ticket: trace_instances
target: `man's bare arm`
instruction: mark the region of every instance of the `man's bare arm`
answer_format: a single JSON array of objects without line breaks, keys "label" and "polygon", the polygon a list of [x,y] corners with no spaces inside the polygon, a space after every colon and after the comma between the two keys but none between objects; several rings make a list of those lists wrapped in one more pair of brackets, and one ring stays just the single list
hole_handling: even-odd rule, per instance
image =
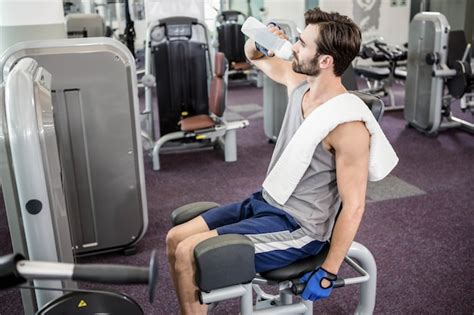
[{"label": "man's bare arm", "polygon": [[342,201],[343,207],[335,225],[332,236],[330,250],[322,266],[327,271],[337,274],[344,258],[355,236],[362,218],[365,206],[365,199],[368,176],[368,167],[369,155],[370,135],[363,122],[352,122],[339,125],[328,137],[329,143],[335,151],[336,167],[338,188]]},{"label": "man's bare arm", "polygon": [[[245,54],[249,61],[273,80],[288,87],[289,94],[298,84],[307,79],[305,75],[299,74],[293,71],[291,61],[284,60],[277,57],[268,57],[256,49],[255,42],[249,38],[245,44]],[[287,37],[282,31],[275,27],[270,26],[269,29],[278,36],[287,39]]]}]

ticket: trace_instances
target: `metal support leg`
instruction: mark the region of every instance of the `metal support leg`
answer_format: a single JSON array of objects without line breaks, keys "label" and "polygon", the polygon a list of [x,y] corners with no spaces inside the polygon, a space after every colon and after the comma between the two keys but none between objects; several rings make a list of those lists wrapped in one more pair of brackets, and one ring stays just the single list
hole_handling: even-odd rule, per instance
[{"label": "metal support leg", "polygon": [[313,315],[313,302],[311,301],[302,299],[302,301],[301,301],[306,307],[306,313],[305,311],[304,315]]},{"label": "metal support leg", "polygon": [[159,150],[159,148],[161,147],[159,147],[156,142],[153,148],[152,153],[153,170],[156,171],[160,170]]},{"label": "metal support leg", "polygon": [[142,121],[141,119],[142,129],[143,127],[142,132],[144,131],[147,135],[148,134],[152,139],[154,136],[152,113],[150,112],[142,112],[141,115]]},{"label": "metal support leg", "polygon": [[233,162],[237,160],[237,144],[236,135],[237,129],[241,129],[246,127],[250,124],[248,120],[239,120],[241,121],[225,122],[226,127],[226,131],[224,135],[219,138],[219,144],[224,151],[225,157],[225,162]]},{"label": "metal support leg", "polygon": [[292,304],[293,300],[293,298],[292,300],[293,294],[287,290],[284,289],[288,289],[290,287],[288,281],[279,284],[280,300],[281,304],[284,305],[288,305]]},{"label": "metal support leg", "polygon": [[391,107],[395,107],[395,99],[394,94],[390,85],[389,85],[385,87],[385,91],[388,97],[389,101]]},{"label": "metal support leg", "polygon": [[160,168],[159,152],[161,147],[168,141],[179,139],[181,139],[185,137],[185,133],[183,132],[174,132],[172,133],[171,133],[161,137],[158,141],[156,141],[153,147],[152,156],[153,166],[153,170],[158,171]]},{"label": "metal support leg", "polygon": [[375,260],[373,256],[369,250],[364,246],[357,242],[353,242],[350,248],[347,256],[356,260],[359,264],[369,275],[369,280],[365,282],[360,285],[360,292],[359,303],[355,312],[355,314],[372,314],[375,306],[376,294],[377,270]]},{"label": "metal support leg", "polygon": [[469,132],[474,133],[474,124],[472,123],[453,116],[451,113],[450,115],[447,119],[449,123],[446,123],[442,125],[442,127],[446,126],[450,123],[457,127],[459,127],[464,130]]},{"label": "metal support leg", "polygon": [[149,134],[147,134],[143,129],[141,132],[142,142],[142,144],[143,150],[147,152],[153,149],[154,143],[153,139],[151,138]]},{"label": "metal support leg", "polygon": [[404,109],[404,105],[396,105],[395,102],[395,97],[393,91],[393,89],[391,88],[391,83],[389,83],[390,85],[386,86],[385,88],[385,92],[386,92],[389,99],[389,102],[390,106],[384,108],[386,112],[391,111],[402,110]]},{"label": "metal support leg", "polygon": [[241,311],[241,315],[252,315],[253,311],[253,299],[252,292],[253,294],[252,288],[252,284],[247,284],[242,286],[246,289],[246,293],[241,297],[240,301]]},{"label": "metal support leg", "polygon": [[237,159],[237,152],[236,133],[236,129],[232,129],[234,130],[227,130],[226,134],[223,137],[223,146],[225,157],[225,161],[228,162],[235,162]]}]

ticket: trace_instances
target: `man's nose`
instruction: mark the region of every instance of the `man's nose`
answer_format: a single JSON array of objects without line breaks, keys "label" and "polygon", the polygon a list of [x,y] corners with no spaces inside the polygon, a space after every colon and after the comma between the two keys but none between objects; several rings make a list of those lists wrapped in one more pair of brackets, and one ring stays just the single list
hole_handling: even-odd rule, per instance
[{"label": "man's nose", "polygon": [[299,48],[299,44],[297,41],[294,45],[293,43],[292,50],[294,54],[298,53]]}]

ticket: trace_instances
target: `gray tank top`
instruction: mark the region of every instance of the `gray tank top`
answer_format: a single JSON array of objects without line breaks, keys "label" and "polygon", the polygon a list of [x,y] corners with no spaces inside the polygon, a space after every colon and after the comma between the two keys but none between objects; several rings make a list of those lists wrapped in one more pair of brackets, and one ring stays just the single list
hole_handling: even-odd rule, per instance
[{"label": "gray tank top", "polygon": [[[325,241],[330,238],[336,215],[341,202],[337,187],[334,155],[325,148],[321,142],[315,150],[311,163],[287,202],[283,205],[278,204],[264,189],[262,193],[264,198],[268,203],[285,211],[295,218],[306,234],[317,240]],[[278,138],[267,173],[271,171],[293,136],[304,120],[301,108],[303,96],[308,91],[309,85],[305,80],[301,85],[297,86],[289,97],[289,102]]]}]

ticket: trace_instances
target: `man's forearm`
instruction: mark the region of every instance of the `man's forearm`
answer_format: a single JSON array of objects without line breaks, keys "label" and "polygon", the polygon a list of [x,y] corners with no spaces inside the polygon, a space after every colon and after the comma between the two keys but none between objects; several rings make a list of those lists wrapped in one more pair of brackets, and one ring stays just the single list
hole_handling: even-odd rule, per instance
[{"label": "man's forearm", "polygon": [[364,206],[357,208],[343,208],[337,220],[332,236],[330,250],[322,266],[326,270],[332,273],[337,274],[342,263],[350,247],[358,229],[364,210]]},{"label": "man's forearm", "polygon": [[244,48],[246,57],[251,61],[259,59],[263,57],[265,55],[264,54],[256,49],[255,45],[255,41],[251,39],[248,39],[245,44]]}]

